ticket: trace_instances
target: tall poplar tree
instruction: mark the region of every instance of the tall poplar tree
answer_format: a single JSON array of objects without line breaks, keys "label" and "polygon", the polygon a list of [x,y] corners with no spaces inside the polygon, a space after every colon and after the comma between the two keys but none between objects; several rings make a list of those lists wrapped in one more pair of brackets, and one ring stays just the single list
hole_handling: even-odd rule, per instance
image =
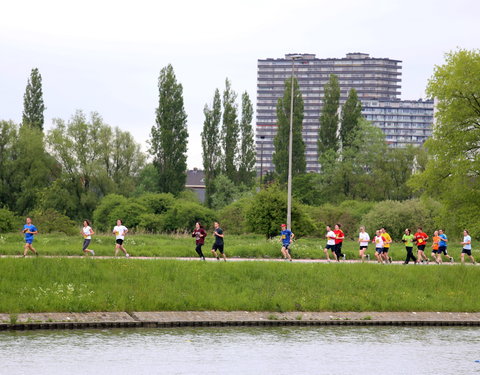
[{"label": "tall poplar tree", "polygon": [[231,181],[235,181],[237,176],[237,165],[236,165],[238,154],[239,126],[237,116],[237,106],[236,102],[237,94],[232,90],[230,81],[226,78],[225,85],[225,89],[223,93],[223,114],[222,131],[221,135],[223,152],[223,172]]},{"label": "tall poplar tree", "polygon": [[45,107],[43,99],[42,84],[42,77],[37,68],[33,68],[30,77],[28,80],[24,96],[24,105],[22,117],[22,123],[25,125],[36,128],[43,131],[44,121],[44,115]]},{"label": "tall poplar tree", "polygon": [[318,143],[318,149],[319,157],[321,157],[323,153],[329,150],[336,152],[338,151],[339,145],[337,134],[338,125],[339,119],[338,112],[340,96],[340,89],[338,79],[336,75],[332,74],[330,77],[329,81],[324,87],[324,101],[322,111],[320,117],[320,123]]},{"label": "tall poplar tree", "polygon": [[173,68],[170,64],[161,70],[158,82],[159,94],[159,105],[156,111],[156,125],[152,127],[150,141],[151,146],[150,151],[154,158],[153,162],[158,171],[159,179],[158,184],[160,192],[171,193],[176,194],[183,190],[186,182],[187,158],[187,144],[188,140],[187,117],[184,107],[183,94],[183,88],[181,84],[177,82]]},{"label": "tall poplar tree", "polygon": [[238,181],[248,186],[253,186],[255,179],[255,158],[254,135],[252,126],[253,114],[253,108],[252,103],[247,92],[242,93],[242,113],[240,125],[241,135],[241,140],[239,158]]},{"label": "tall poplar tree", "polygon": [[204,112],[205,120],[204,118],[203,130],[201,134],[202,144],[202,148],[203,166],[205,175],[206,195],[206,203],[210,208],[212,205],[212,196],[215,191],[214,186],[214,180],[220,171],[221,155],[220,130],[221,112],[221,103],[220,92],[216,88],[213,101],[212,110],[205,104]]},{"label": "tall poplar tree", "polygon": [[354,88],[351,88],[348,95],[347,99],[342,109],[342,113],[340,133],[340,138],[342,146],[342,149],[350,148],[353,144],[358,131],[359,123],[362,115],[361,114],[362,107],[356,91]]},{"label": "tall poplar tree", "polygon": [[[277,106],[277,132],[274,139],[274,146],[275,150],[273,156],[273,162],[275,166],[275,170],[279,178],[280,182],[285,183],[288,177],[288,163],[289,141],[290,118],[291,96],[291,78],[287,78],[285,82],[284,96],[278,99]],[[293,117],[292,160],[292,176],[303,174],[306,172],[305,145],[302,136],[304,112],[304,105],[297,79],[294,79],[294,96]]]}]

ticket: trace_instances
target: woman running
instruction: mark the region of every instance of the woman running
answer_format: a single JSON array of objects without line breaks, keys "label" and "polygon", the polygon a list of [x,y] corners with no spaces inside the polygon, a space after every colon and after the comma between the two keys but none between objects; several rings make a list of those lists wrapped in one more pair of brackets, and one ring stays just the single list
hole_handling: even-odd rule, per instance
[{"label": "woman running", "polygon": [[410,229],[406,228],[408,229],[405,229],[405,233],[402,238],[402,242],[406,245],[405,246],[407,252],[407,256],[405,261],[404,264],[408,264],[410,260],[413,260],[415,265],[417,263],[417,259],[413,254],[413,247],[414,235],[412,235]]},{"label": "woman running", "polygon": [[207,233],[203,227],[200,223],[201,222],[197,222],[195,228],[195,229],[192,234],[192,237],[195,237],[196,247],[195,249],[201,260],[205,260],[205,257],[202,251],[202,247],[204,244],[204,240],[207,235]]},{"label": "woman running", "polygon": [[465,253],[469,257],[473,264],[477,264],[476,263],[471,253],[472,246],[471,245],[471,237],[468,230],[464,230],[463,234],[464,236],[463,241],[460,243],[464,246],[463,247],[461,255],[461,263],[464,264],[464,257]]},{"label": "woman running", "polygon": [[376,230],[376,235],[372,241],[373,242],[375,243],[375,256],[378,262],[379,263],[383,263],[383,255],[382,257],[385,239],[381,234],[381,230]]},{"label": "woman running", "polygon": [[359,256],[361,259],[363,263],[366,256],[369,261],[369,257],[368,253],[367,256],[365,253],[368,247],[368,246],[370,239],[369,234],[366,232],[364,226],[360,227],[360,231],[358,240],[359,244]]},{"label": "woman running", "polygon": [[84,220],[83,223],[83,227],[81,233],[82,234],[84,238],[83,247],[82,249],[85,254],[90,253],[93,257],[95,254],[94,250],[88,249],[88,247],[91,241],[91,237],[94,233],[94,232],[90,226],[90,222],[88,220]]},{"label": "woman running", "polygon": [[116,237],[115,256],[115,258],[118,254],[119,250],[123,251],[126,257],[130,257],[123,245],[124,240],[125,236],[128,232],[128,230],[123,224],[121,219],[117,220],[117,224],[113,229],[113,233],[114,233]]}]

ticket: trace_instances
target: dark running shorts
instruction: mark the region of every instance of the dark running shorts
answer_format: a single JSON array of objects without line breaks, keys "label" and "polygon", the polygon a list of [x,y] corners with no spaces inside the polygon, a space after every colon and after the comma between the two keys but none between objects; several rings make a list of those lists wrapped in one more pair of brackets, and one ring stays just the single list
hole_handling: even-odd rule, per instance
[{"label": "dark running shorts", "polygon": [[288,250],[289,250],[290,244],[288,244],[282,243],[282,247]]},{"label": "dark running shorts", "polygon": [[383,248],[376,248],[376,252],[379,254],[382,254],[383,252]]},{"label": "dark running shorts", "polygon": [[442,254],[442,253],[446,255],[448,255],[447,248],[446,246],[440,246],[438,250],[438,254]]},{"label": "dark running shorts", "polygon": [[425,245],[418,245],[418,250],[420,251],[424,251],[425,247]]},{"label": "dark running shorts", "polygon": [[468,254],[466,255],[471,256],[471,249],[467,249],[463,248],[462,250],[462,254]]},{"label": "dark running shorts", "polygon": [[388,253],[389,249],[389,247],[384,247],[382,252],[384,253]]},{"label": "dark running shorts", "polygon": [[336,249],[335,245],[331,245],[327,244],[326,247],[327,250],[331,250],[332,252],[335,251],[335,247]]},{"label": "dark running shorts", "polygon": [[82,250],[85,251],[88,247],[91,241],[91,239],[84,239],[83,246]]},{"label": "dark running shorts", "polygon": [[212,250],[218,251],[217,250],[222,254],[224,253],[224,244],[220,244],[214,243],[212,247]]},{"label": "dark running shorts", "polygon": [[360,246],[359,250],[367,250],[368,246]]},{"label": "dark running shorts", "polygon": [[116,244],[121,245],[123,245],[124,240],[122,239],[116,239]]},{"label": "dark running shorts", "polygon": [[436,250],[432,249],[432,253],[437,254],[439,253],[439,250]]}]

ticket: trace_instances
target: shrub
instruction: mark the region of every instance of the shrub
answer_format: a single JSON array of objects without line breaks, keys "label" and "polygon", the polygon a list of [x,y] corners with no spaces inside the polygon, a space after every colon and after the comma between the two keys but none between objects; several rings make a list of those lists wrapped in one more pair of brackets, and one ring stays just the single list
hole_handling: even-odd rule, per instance
[{"label": "shrub", "polygon": [[109,194],[103,198],[98,206],[94,211],[93,216],[95,227],[99,230],[105,231],[109,230],[113,223],[111,221],[111,212],[119,206],[121,206],[127,203],[128,199],[122,195],[114,194]]},{"label": "shrub", "polygon": [[175,199],[173,195],[169,193],[147,193],[139,197],[136,201],[141,205],[145,207],[149,213],[155,214],[159,215],[165,212],[173,206]]},{"label": "shrub", "polygon": [[121,219],[124,225],[131,230],[135,230],[139,226],[140,222],[141,215],[147,212],[146,207],[140,204],[133,201],[128,201],[124,204],[118,205],[112,210],[108,216],[109,218],[110,227],[114,228],[113,227],[118,219]]},{"label": "shrub", "polygon": [[18,217],[12,212],[5,208],[1,208],[0,211],[0,233],[11,232],[18,229],[20,227],[21,221],[19,217]]},{"label": "shrub", "polygon": [[164,215],[161,215],[149,213],[145,213],[140,216],[138,227],[139,229],[149,233],[162,233],[164,226]]},{"label": "shrub", "polygon": [[168,232],[190,230],[194,228],[195,222],[200,221],[205,227],[209,227],[215,219],[215,215],[213,211],[205,207],[198,203],[182,200],[177,200],[169,211],[162,215],[164,219],[163,230]]},{"label": "shrub", "polygon": [[34,224],[38,229],[40,233],[50,233],[59,232],[64,233],[67,235],[75,235],[79,232],[78,225],[68,217],[64,215],[53,209],[47,209],[45,210],[37,210],[33,211],[31,216]]},{"label": "shrub", "polygon": [[246,220],[245,218],[247,209],[251,199],[245,198],[232,203],[219,211],[219,219],[222,224],[222,227],[226,230],[231,234],[242,234],[247,232]]}]

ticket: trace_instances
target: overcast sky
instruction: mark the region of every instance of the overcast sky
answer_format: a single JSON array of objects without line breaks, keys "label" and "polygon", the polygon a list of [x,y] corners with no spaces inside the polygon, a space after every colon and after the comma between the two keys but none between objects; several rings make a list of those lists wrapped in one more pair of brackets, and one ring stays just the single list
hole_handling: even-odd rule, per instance
[{"label": "overcast sky", "polygon": [[344,57],[347,52],[363,52],[375,57],[386,57],[403,61],[402,99],[417,99],[425,96],[424,90],[435,64],[442,64],[444,53],[458,47],[470,49],[479,48],[479,24],[480,2],[476,0],[340,0],[328,1],[293,0],[198,0],[178,1],[117,0],[113,1],[91,0],[73,1],[57,0],[14,0],[0,2],[0,119],[21,122],[23,95],[31,69],[37,67],[42,75],[44,98],[47,109],[45,113],[46,129],[51,128],[52,118],[69,119],[77,109],[99,112],[106,123],[130,131],[145,150],[158,102],[157,79],[161,68],[171,63],[184,90],[185,109],[188,115],[189,138],[188,167],[202,167],[200,135],[203,121],[203,106],[211,102],[215,88],[223,88],[225,77],[229,78],[238,94],[247,91],[255,104],[256,96],[256,66],[258,58],[283,57],[285,53],[315,53],[319,58]]}]

